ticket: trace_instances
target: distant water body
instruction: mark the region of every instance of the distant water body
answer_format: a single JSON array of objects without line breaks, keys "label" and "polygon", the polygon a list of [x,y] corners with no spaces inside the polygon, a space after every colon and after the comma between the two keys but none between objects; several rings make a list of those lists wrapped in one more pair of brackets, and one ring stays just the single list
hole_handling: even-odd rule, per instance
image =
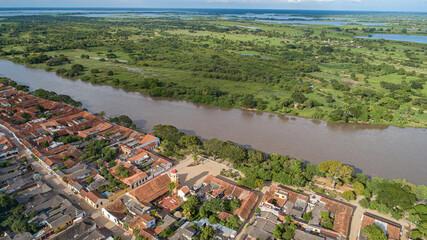
[{"label": "distant water body", "polygon": [[371,39],[381,39],[399,41],[416,42],[419,43],[427,43],[427,36],[415,35],[407,35],[387,34],[371,34],[368,36],[356,36],[356,38]]},{"label": "distant water body", "polygon": [[[181,9],[129,8],[0,8],[0,17],[39,15],[63,15],[74,16],[97,17],[117,17],[121,18],[138,17],[175,17],[184,18],[202,16],[219,16],[227,18],[260,19],[278,21],[277,23],[302,24],[318,24],[338,26],[342,26],[355,23],[368,26],[378,26],[385,25],[378,23],[360,22],[345,18],[333,18],[328,16],[348,15],[384,14],[388,12],[344,11],[314,10],[271,10],[249,9]],[[426,14],[424,13],[410,13],[413,14]],[[340,20],[340,22],[333,22],[336,20]],[[401,14],[408,14],[406,13],[398,13]]]}]

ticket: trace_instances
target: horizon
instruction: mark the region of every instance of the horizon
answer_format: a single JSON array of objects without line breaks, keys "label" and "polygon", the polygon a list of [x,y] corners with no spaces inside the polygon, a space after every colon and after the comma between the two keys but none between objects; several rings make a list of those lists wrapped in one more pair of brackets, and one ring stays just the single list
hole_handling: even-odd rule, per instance
[{"label": "horizon", "polygon": [[186,10],[235,10],[270,11],[304,11],[327,12],[351,12],[382,13],[410,13],[427,14],[427,11],[400,10],[355,10],[335,9],[331,10],[325,9],[298,9],[260,8],[224,8],[218,7],[180,8],[175,8],[153,7],[0,7],[0,11],[11,10],[181,10],[179,11]]},{"label": "horizon", "polygon": [[87,8],[114,9],[120,8],[123,9],[199,9],[220,9],[224,10],[229,9],[252,10],[288,10],[325,11],[355,11],[378,12],[404,12],[427,13],[426,11],[420,11],[420,9],[427,9],[427,0],[410,0],[403,2],[399,0],[377,0],[373,1],[361,0],[180,0],[159,0],[155,1],[137,0],[76,0],[65,0],[60,2],[49,0],[40,0],[36,2],[28,0],[16,0],[12,2],[7,0],[0,0],[2,6],[0,9],[9,9],[13,8],[28,9],[45,9],[49,8],[56,9],[83,9]]}]

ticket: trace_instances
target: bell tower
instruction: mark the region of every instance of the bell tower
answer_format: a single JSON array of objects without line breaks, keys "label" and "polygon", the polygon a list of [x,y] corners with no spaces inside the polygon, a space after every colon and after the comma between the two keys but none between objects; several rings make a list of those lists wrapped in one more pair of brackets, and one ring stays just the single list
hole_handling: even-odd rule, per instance
[{"label": "bell tower", "polygon": [[176,169],[172,169],[174,170],[171,170],[171,181],[175,183],[174,193],[176,194],[178,190],[179,186],[179,180],[178,171]]}]

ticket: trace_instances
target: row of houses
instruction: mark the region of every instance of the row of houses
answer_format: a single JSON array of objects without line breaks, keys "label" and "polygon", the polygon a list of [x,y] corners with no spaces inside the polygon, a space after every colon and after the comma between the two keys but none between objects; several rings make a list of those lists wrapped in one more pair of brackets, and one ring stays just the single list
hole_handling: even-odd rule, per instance
[{"label": "row of houses", "polygon": [[[265,194],[259,205],[260,212],[257,215],[254,222],[249,226],[245,232],[245,239],[274,239],[273,232],[277,224],[286,222],[286,216],[292,216],[293,220],[292,224],[296,224],[298,228],[295,232],[294,240],[317,240],[350,239],[350,227],[355,207],[344,202],[325,196],[313,193],[308,194],[285,187],[281,186],[272,186]],[[367,235],[362,232],[362,229],[373,224],[380,226],[389,240],[400,240],[402,233],[402,226],[399,224],[367,212],[365,212],[362,216],[359,232],[357,239],[364,240],[368,240]],[[332,227],[328,229],[320,223],[324,221],[322,213],[328,215],[333,222]],[[304,221],[304,214],[308,214],[311,216],[308,221]]]},{"label": "row of houses", "polygon": [[[200,221],[192,222],[182,215],[180,207],[191,196],[195,196],[200,199],[202,203],[206,202],[213,198],[224,200],[238,199],[240,203],[240,207],[232,212],[222,212],[218,214],[226,218],[235,214],[244,223],[250,218],[258,199],[258,194],[235,185],[227,181],[214,176],[208,175],[199,186],[182,186],[179,179],[179,175],[177,170],[173,169],[155,177],[130,191],[102,209],[102,215],[107,218],[112,222],[131,233],[137,232],[141,237],[148,239],[156,239],[159,234],[168,227],[176,224],[180,227],[175,228],[175,232],[170,239],[191,239],[199,233],[192,226],[195,224],[200,227],[206,225],[213,227],[217,232],[217,236],[222,236],[226,238],[235,238],[238,231],[230,229],[219,224],[210,224],[207,219],[201,219]],[[174,188],[170,189],[170,183],[173,183]]]},{"label": "row of houses", "polygon": [[[284,187],[280,186],[272,186],[265,194],[259,206],[260,212],[255,220],[248,229],[246,239],[256,239],[261,238],[270,239],[274,239],[273,234],[276,225],[285,221],[285,216],[292,216],[294,220],[292,223],[297,225],[298,229],[295,232],[295,239],[311,239],[315,240],[336,239],[348,239],[350,231],[351,220],[353,215],[354,207],[343,202],[324,196],[316,194],[307,194]],[[322,212],[326,213],[333,221],[333,225],[331,229],[327,229],[321,225],[322,217]],[[306,223],[303,218],[305,212],[311,214],[311,219]]]}]

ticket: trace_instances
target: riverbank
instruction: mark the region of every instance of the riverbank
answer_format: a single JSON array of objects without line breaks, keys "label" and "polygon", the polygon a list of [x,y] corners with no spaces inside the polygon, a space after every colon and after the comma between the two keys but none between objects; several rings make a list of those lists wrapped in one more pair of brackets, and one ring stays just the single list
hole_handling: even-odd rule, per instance
[{"label": "riverbank", "polygon": [[[315,115],[320,118],[313,119],[313,115],[317,111],[314,109],[300,109],[302,107],[286,108],[286,110],[276,111],[271,111],[254,108],[242,107],[234,106],[227,109],[239,109],[251,111],[256,113],[268,113],[277,114],[285,116],[291,116],[313,120],[320,120],[325,121],[328,123],[344,123],[341,121],[330,121],[330,119],[326,113],[322,113],[321,115]],[[120,72],[115,71],[115,74],[122,79],[135,78],[135,74],[142,74],[143,68],[139,68],[142,70],[136,71],[138,66],[112,60],[106,64],[103,62],[97,62],[89,64],[85,61],[81,63],[80,59],[76,58],[79,63],[85,64],[89,69],[102,67],[102,65],[118,68]],[[149,96],[162,99],[169,99],[187,101],[192,103],[224,108],[214,103],[202,103],[193,99],[189,99],[184,96],[175,97],[173,96],[164,97],[153,95],[149,89],[128,88],[129,86],[124,86],[119,84],[115,84],[114,81],[87,81],[96,85],[101,85],[110,86],[115,88],[122,89],[127,92],[137,92],[149,95]],[[366,122],[349,120],[347,123],[353,124],[372,125],[378,125],[402,127],[423,128],[427,128],[427,114],[425,112],[425,123],[421,123],[394,121],[389,122],[385,121],[375,121],[371,120]],[[42,69],[48,72],[54,72],[55,68],[47,67],[43,64],[26,64],[25,67]],[[61,77],[73,80],[79,80],[86,81],[79,76],[74,77],[68,76],[63,76],[59,74]],[[0,57],[0,59],[11,61],[17,64],[21,64],[19,62],[13,61],[13,58],[8,58]],[[268,95],[275,95],[268,92]],[[128,64],[125,66],[122,64]]]},{"label": "riverbank", "polygon": [[425,142],[427,142],[426,129],[406,128],[400,128],[382,125],[367,125],[342,123],[332,124],[322,121],[235,109],[227,109],[161,98],[153,98],[140,93],[126,91],[108,86],[96,85],[78,80],[71,80],[60,77],[53,73],[38,69],[27,68],[21,65],[6,61],[0,61],[0,73],[21,84],[30,86],[30,90],[41,88],[61,94],[67,94],[77,101],[82,102],[84,107],[93,113],[104,111],[110,116],[126,115],[133,119],[136,125],[145,132],[149,132],[156,124],[166,124],[173,125],[188,134],[196,135],[204,139],[216,138],[224,141],[230,140],[249,149],[257,149],[266,153],[276,153],[293,156],[315,164],[330,160],[342,161],[353,166],[357,166],[356,171],[372,176],[400,178],[405,178],[417,184],[424,184],[426,180],[424,174],[427,170]]}]

